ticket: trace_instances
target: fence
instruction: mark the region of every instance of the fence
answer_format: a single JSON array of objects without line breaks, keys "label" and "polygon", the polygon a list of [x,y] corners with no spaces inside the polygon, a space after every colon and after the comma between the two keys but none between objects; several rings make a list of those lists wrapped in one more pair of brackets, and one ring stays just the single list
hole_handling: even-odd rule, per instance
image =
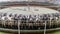
[{"label": "fence", "polygon": [[60,20],[59,19],[57,20],[44,20],[34,21],[30,20],[32,21],[24,20],[0,20],[0,27],[9,28],[14,29],[18,29],[18,24],[19,22],[19,26],[21,30],[33,30],[44,29],[45,23],[46,21],[46,24],[47,28],[46,26],[47,29],[60,27]]},{"label": "fence", "polygon": [[23,20],[25,19],[21,20],[0,20],[0,28],[3,28],[14,29],[18,30],[18,33],[20,33],[20,30],[42,30],[40,29],[44,30],[44,34],[45,34],[47,28],[48,29],[56,28],[60,27],[60,19],[58,19],[54,18],[56,19],[53,19],[49,20],[51,19],[45,20]]}]

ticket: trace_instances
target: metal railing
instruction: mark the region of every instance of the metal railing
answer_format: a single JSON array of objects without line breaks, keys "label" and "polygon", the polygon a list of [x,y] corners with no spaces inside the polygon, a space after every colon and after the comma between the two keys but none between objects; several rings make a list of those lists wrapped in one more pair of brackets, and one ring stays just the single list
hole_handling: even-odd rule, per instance
[{"label": "metal railing", "polygon": [[38,26],[42,27],[40,26],[44,27],[45,26],[44,23],[45,25],[45,21],[47,26],[51,27],[52,25],[52,28],[54,24],[57,28],[59,26],[60,22],[60,20],[44,20],[34,21],[22,20],[0,20],[0,24],[5,27],[7,25],[8,26],[12,26],[10,27],[15,26],[17,26],[18,28],[18,23],[20,23],[19,26],[24,27],[22,26],[26,26],[30,27],[31,25],[31,27],[35,26],[39,27]]},{"label": "metal railing", "polygon": [[27,20],[0,20],[0,28],[4,28],[13,29],[18,29],[19,33],[20,31],[21,30],[39,30],[43,29],[44,30],[44,34],[46,33],[46,29],[56,28],[60,27],[60,19],[56,20],[44,20],[34,21],[30,21],[30,22]]},{"label": "metal railing", "polygon": [[[13,29],[19,30],[18,31],[20,34],[20,30],[39,30],[43,29],[44,30],[44,34],[45,34],[46,30],[47,29],[56,28],[60,27],[60,17],[40,17],[39,19],[39,15],[38,17],[34,17],[36,18],[32,17],[31,19],[31,17],[27,18],[27,17],[22,18],[24,17],[20,18],[22,17],[18,18],[14,18],[14,17],[10,19],[9,20],[6,16],[7,19],[0,19],[0,28],[4,28]],[[2,18],[2,17],[1,16],[1,18]]]}]

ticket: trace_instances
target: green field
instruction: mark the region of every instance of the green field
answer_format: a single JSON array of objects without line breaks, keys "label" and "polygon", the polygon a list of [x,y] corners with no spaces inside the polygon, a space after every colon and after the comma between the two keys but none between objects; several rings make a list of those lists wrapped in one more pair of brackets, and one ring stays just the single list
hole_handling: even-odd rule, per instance
[{"label": "green field", "polygon": [[[54,31],[56,32],[46,33],[49,34],[60,34],[60,31]],[[0,34],[12,34],[14,33],[10,33],[0,32]]]},{"label": "green field", "polygon": [[55,31],[57,32],[47,33],[48,34],[60,34],[60,31]]},{"label": "green field", "polygon": [[0,34],[8,34],[10,33],[0,32]]},{"label": "green field", "polygon": [[12,33],[0,32],[0,34],[12,34]]}]

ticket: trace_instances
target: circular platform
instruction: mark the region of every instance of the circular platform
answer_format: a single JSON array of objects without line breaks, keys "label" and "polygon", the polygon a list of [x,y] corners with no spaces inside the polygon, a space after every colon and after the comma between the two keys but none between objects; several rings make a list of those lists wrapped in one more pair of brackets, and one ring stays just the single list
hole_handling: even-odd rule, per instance
[{"label": "circular platform", "polygon": [[33,15],[37,15],[40,14],[38,15],[45,14],[49,14],[56,13],[60,13],[58,11],[51,9],[41,7],[35,6],[30,6],[30,8],[27,7],[29,6],[20,6],[16,7],[13,7],[5,8],[1,10],[0,11],[0,12],[5,13],[11,14],[9,13],[17,14],[30,15],[30,14]]}]

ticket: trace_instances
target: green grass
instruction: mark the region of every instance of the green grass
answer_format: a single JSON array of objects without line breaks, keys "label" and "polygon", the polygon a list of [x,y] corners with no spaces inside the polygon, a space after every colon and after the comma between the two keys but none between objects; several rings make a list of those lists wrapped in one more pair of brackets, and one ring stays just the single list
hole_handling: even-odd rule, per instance
[{"label": "green grass", "polygon": [[10,33],[0,32],[0,34],[13,34],[11,33]]},{"label": "green grass", "polygon": [[[60,31],[57,31],[48,33],[46,34],[60,34]],[[0,32],[0,34],[12,34],[12,33]]]},{"label": "green grass", "polygon": [[60,31],[55,31],[57,32],[47,33],[48,34],[60,34]]},{"label": "green grass", "polygon": [[56,31],[58,32],[54,32],[51,34],[60,34],[60,31]]}]

